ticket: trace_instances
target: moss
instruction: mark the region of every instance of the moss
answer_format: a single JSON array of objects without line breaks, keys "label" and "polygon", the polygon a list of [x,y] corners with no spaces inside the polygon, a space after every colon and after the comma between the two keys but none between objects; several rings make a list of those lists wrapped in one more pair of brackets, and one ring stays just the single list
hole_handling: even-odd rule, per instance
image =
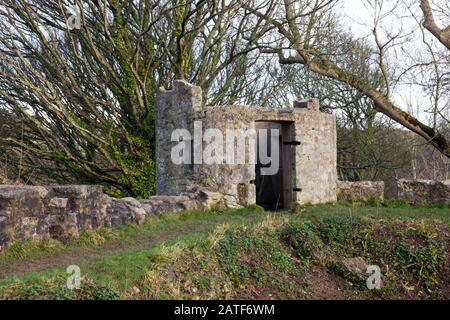
[{"label": "moss", "polygon": [[[153,154],[147,144],[142,137],[136,136],[131,138],[134,145],[137,150],[139,150],[138,154],[133,154],[126,150],[121,150],[116,145],[112,145],[110,149],[110,153],[120,166],[122,171],[117,178],[118,183],[127,187],[129,195],[139,198],[147,198],[155,192],[155,173],[156,169]],[[110,187],[107,191],[111,191]]]},{"label": "moss", "polygon": [[262,207],[256,204],[252,204],[248,206],[247,205],[246,210],[247,210],[254,213],[261,213],[265,212],[265,209]]},{"label": "moss", "polygon": [[367,289],[366,284],[366,282],[359,276],[355,273],[349,270],[344,266],[342,262],[338,261],[335,261],[335,262],[331,264],[330,269],[337,274],[341,276],[353,285],[357,287],[360,290],[365,290]]}]

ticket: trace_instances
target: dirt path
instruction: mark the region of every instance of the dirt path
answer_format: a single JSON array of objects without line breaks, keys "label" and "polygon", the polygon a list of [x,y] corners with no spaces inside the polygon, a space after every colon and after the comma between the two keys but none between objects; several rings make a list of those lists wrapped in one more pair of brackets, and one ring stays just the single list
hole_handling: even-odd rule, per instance
[{"label": "dirt path", "polygon": [[54,269],[60,267],[64,268],[70,265],[80,265],[87,262],[105,257],[119,254],[125,252],[151,248],[167,241],[173,241],[211,231],[218,225],[222,223],[222,221],[212,224],[204,224],[193,221],[189,221],[189,223],[181,223],[160,231],[156,230],[150,234],[136,234],[130,238],[109,242],[104,245],[93,247],[86,246],[70,247],[61,251],[45,254],[36,258],[31,258],[19,259],[12,261],[0,261],[0,280],[15,276],[20,276],[36,272]]}]

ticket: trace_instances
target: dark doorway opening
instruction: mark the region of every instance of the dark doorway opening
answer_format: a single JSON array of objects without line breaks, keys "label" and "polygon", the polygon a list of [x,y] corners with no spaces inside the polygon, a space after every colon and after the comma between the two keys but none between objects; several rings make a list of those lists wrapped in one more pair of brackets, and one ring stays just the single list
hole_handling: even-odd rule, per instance
[{"label": "dark doorway opening", "polygon": [[[265,209],[271,211],[275,211],[289,208],[293,200],[293,195],[294,145],[293,141],[294,133],[294,126],[293,122],[280,122],[258,121],[255,126],[258,134],[257,145],[256,184],[256,202]],[[271,160],[268,164],[267,159],[261,158],[260,148],[267,148],[266,150],[262,150],[264,155],[267,155]],[[261,143],[262,136],[265,132],[267,135],[267,144]],[[272,145],[276,154],[271,155]],[[274,130],[278,130],[278,136]],[[260,131],[265,128],[266,132]],[[278,156],[278,161],[276,161],[276,156]]]}]

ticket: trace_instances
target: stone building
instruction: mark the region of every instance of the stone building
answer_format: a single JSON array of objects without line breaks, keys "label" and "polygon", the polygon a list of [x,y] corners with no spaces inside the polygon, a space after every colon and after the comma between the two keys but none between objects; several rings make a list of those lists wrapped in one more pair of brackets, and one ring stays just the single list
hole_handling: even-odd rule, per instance
[{"label": "stone building", "polygon": [[[162,89],[157,93],[156,119],[157,195],[178,195],[195,187],[223,194],[227,207],[239,207],[256,203],[270,210],[288,208],[294,203],[321,203],[337,201],[337,178],[336,121],[333,115],[320,112],[318,100],[295,102],[293,108],[266,108],[255,106],[204,106],[201,89],[183,81],[175,81],[171,90]],[[267,147],[266,154],[272,156],[273,150],[277,151],[277,160],[274,156],[270,162],[262,162],[261,149]],[[273,174],[261,174],[266,169],[274,164],[278,167]],[[216,162],[206,161],[203,156],[210,150]],[[223,132],[222,138],[211,138],[211,133]],[[174,161],[174,157],[181,157],[183,161]],[[180,138],[179,132],[184,133],[184,138]],[[261,145],[260,140],[268,141]],[[216,148],[210,148],[215,143]]]}]

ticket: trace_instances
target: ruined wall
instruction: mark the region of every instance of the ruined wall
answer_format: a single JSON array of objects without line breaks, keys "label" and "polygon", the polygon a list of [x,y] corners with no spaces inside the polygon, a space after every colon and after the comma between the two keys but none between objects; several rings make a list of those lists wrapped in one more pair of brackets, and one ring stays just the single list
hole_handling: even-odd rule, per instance
[{"label": "ruined wall", "polygon": [[[300,144],[296,149],[296,186],[299,191],[295,194],[297,203],[310,203],[315,204],[319,203],[334,202],[337,200],[337,145],[336,122],[334,115],[318,112],[318,102],[312,101],[307,104],[309,107],[300,107],[295,108],[295,138]],[[314,108],[311,104],[317,106]]]},{"label": "ruined wall", "polygon": [[[255,153],[245,147],[247,163],[243,164],[198,164],[179,166],[172,164],[170,159],[171,149],[175,143],[171,142],[170,135],[175,128],[190,128],[193,133],[193,122],[201,121],[203,134],[210,128],[218,129],[225,135],[226,129],[239,129],[243,131],[254,129],[256,121],[273,121],[294,123],[294,140],[300,143],[294,147],[292,163],[293,167],[291,181],[294,192],[293,201],[300,203],[319,203],[336,201],[336,187],[337,179],[336,122],[333,115],[320,112],[318,101],[297,102],[293,108],[264,108],[256,106],[229,106],[201,107],[200,100],[201,90],[182,81],[176,81],[172,91],[161,91],[157,106],[157,117],[163,116],[167,118],[157,122],[157,157],[159,157],[157,168],[157,193],[172,195],[185,191],[190,185],[199,186],[204,189],[224,194],[228,207],[237,207],[255,203],[256,199],[254,180],[255,180]],[[180,112],[178,98],[184,101]],[[205,148],[207,143],[203,141],[201,145]],[[188,95],[194,95],[193,99]]]},{"label": "ruined wall", "polygon": [[397,181],[398,193],[397,198],[413,204],[450,204],[450,180],[444,181],[420,180],[408,180],[402,179]]},{"label": "ruined wall", "polygon": [[190,192],[176,196],[154,196],[149,199],[140,201],[132,198],[115,199],[103,194],[101,186],[79,186],[75,185],[63,186],[20,186],[0,185],[0,251],[14,241],[33,240],[41,240],[47,238],[57,239],[64,242],[78,237],[82,230],[89,230],[104,227],[117,227],[132,224],[142,224],[148,217],[167,213],[188,210],[206,210],[211,209],[224,210],[224,201],[222,195],[198,190],[189,190]]},{"label": "ruined wall", "polygon": [[374,199],[384,201],[384,193],[385,185],[383,181],[361,181],[357,182],[339,181],[338,184],[338,200],[357,202],[366,202]]},{"label": "ruined wall", "polygon": [[[244,139],[245,159],[244,163],[226,164],[222,163],[208,164],[206,163],[194,165],[194,174],[192,178],[192,184],[201,186],[203,189],[219,192],[225,195],[227,206],[232,208],[250,205],[256,203],[256,192],[254,183],[255,177],[255,153],[250,152],[249,143],[249,139]],[[195,116],[195,121],[201,121],[203,134],[210,128],[218,129],[223,133],[224,143],[226,147],[227,129],[235,132],[251,130],[255,130],[255,112],[252,108],[240,107],[222,106],[220,107],[205,107],[201,112],[197,112]],[[233,155],[236,161],[238,158],[238,150],[241,146],[238,139],[233,139],[235,148]],[[207,141],[203,141],[202,150],[206,151]],[[227,151],[225,146],[223,153],[224,159],[227,155]],[[252,135],[251,139],[255,139]]]},{"label": "ruined wall", "polygon": [[191,183],[192,171],[192,167],[187,165],[175,165],[171,160],[171,152],[173,144],[171,142],[171,136],[174,130],[179,129],[185,129],[192,133],[194,130],[194,113],[202,110],[202,92],[200,88],[189,84],[183,81],[174,81],[173,90],[168,90],[160,89],[156,98],[156,111],[155,109],[156,123],[156,193],[162,195],[178,195],[183,192],[185,192]]}]

